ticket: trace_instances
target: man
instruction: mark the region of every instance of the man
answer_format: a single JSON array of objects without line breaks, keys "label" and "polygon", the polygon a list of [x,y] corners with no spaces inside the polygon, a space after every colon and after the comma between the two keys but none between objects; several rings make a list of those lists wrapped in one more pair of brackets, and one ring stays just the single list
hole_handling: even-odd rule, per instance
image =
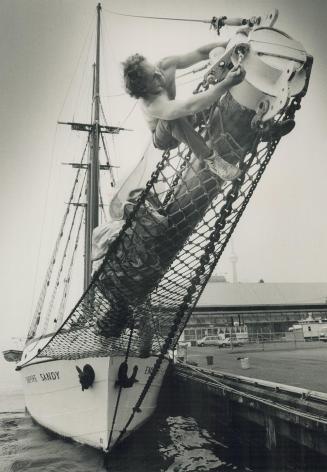
[{"label": "man", "polygon": [[177,147],[180,142],[185,143],[197,157],[207,161],[209,168],[223,180],[233,180],[238,177],[240,172],[237,167],[225,161],[208,147],[205,141],[194,129],[188,117],[207,109],[232,87],[240,83],[245,78],[245,71],[240,65],[229,71],[225,79],[201,93],[192,96],[186,99],[176,99],[176,70],[187,68],[201,61],[208,59],[210,51],[217,47],[226,47],[227,42],[211,43],[187,54],[167,57],[161,60],[155,65],[147,61],[142,55],[136,54],[128,58],[123,65],[125,85],[128,92],[131,96],[141,100],[143,111],[149,127],[153,135],[153,140],[155,147],[165,150]]}]

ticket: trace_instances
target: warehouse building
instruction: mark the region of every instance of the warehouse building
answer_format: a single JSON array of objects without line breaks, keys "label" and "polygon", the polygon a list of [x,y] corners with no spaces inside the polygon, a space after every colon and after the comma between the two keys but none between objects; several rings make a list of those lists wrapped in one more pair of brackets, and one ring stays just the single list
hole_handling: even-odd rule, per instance
[{"label": "warehouse building", "polygon": [[199,339],[207,335],[225,334],[232,337],[242,337],[245,332],[248,336],[270,333],[278,333],[287,332],[292,325],[310,316],[314,319],[327,319],[327,283],[227,283],[224,278],[213,277],[204,290],[195,309],[192,314],[181,339],[186,341]]}]

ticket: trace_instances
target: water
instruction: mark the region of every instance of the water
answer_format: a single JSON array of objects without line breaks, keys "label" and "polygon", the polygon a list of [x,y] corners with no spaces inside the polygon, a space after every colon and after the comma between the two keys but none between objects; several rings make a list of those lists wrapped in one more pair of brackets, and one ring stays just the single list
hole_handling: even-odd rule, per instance
[{"label": "water", "polygon": [[206,408],[206,402],[192,395],[192,409],[186,397],[180,399],[175,391],[163,401],[150,421],[141,429],[131,436],[112,452],[106,465],[104,463],[104,454],[100,451],[59,438],[33,423],[32,419],[25,414],[23,396],[20,392],[0,393],[0,472],[107,472],[202,472],[318,472],[327,471],[327,463],[326,458],[300,448],[290,441],[283,440],[276,452],[268,452],[265,447],[265,433],[255,425],[240,421],[232,427],[224,422],[223,408],[217,403],[215,408]]},{"label": "water", "polygon": [[229,472],[233,471],[242,472],[250,471],[251,469],[233,464],[229,458],[231,452],[227,446],[218,440],[193,418],[189,416],[183,416],[173,413],[167,416],[167,409],[159,410],[148,424],[122,444],[111,456],[105,468],[102,453],[94,449],[61,439],[49,433],[34,423],[31,418],[24,413],[24,403],[22,394],[18,392],[14,393],[0,393],[0,472],[58,472],[104,472],[108,470],[112,472],[145,472],[187,472],[210,471]]}]

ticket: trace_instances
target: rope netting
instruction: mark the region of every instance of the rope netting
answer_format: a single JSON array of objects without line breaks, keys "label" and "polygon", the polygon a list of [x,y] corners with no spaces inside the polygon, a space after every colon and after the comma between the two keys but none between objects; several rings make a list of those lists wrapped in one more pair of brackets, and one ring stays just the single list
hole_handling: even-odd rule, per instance
[{"label": "rope netting", "polygon": [[[197,129],[215,148],[225,160],[238,165],[241,170],[240,176],[232,182],[222,181],[212,170],[206,160],[199,159],[182,143],[177,149],[166,151],[143,191],[126,205],[124,211],[125,223],[117,238],[111,243],[100,268],[95,274],[89,287],[57,333],[37,356],[62,359],[125,354],[129,344],[129,355],[145,357],[151,354],[164,354],[175,345],[189,317],[261,177],[278,143],[278,138],[265,142],[251,129],[250,122],[254,112],[241,113],[236,102],[227,94],[219,107],[213,107],[210,113],[197,116]],[[291,100],[285,112],[277,119],[282,120],[293,116],[300,104],[299,96]],[[235,131],[232,136],[231,126]]]}]

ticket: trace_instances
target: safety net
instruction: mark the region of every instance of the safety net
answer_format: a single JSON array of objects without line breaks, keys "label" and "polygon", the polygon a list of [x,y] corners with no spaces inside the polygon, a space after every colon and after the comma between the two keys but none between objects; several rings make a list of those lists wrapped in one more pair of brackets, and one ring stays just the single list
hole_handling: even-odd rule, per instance
[{"label": "safety net", "polygon": [[[239,169],[239,174],[232,182],[223,179],[214,158],[199,158],[186,143],[180,143],[164,153],[146,183],[137,180],[138,169],[133,173],[135,182],[124,187],[112,205],[112,210],[119,222],[113,222],[117,229],[115,236],[108,241],[106,251],[89,286],[58,331],[38,353],[39,357],[57,359],[74,359],[91,356],[126,355],[145,357],[156,354],[161,360],[176,344],[198,300],[253,193],[279,141],[278,136],[260,131],[252,126],[255,112],[240,106],[233,98],[229,92],[208,111],[194,116],[189,123],[211,148],[226,162]],[[306,87],[299,95],[292,97],[271,125],[293,118],[306,91]],[[146,157],[141,162],[143,181],[149,174]]]}]

